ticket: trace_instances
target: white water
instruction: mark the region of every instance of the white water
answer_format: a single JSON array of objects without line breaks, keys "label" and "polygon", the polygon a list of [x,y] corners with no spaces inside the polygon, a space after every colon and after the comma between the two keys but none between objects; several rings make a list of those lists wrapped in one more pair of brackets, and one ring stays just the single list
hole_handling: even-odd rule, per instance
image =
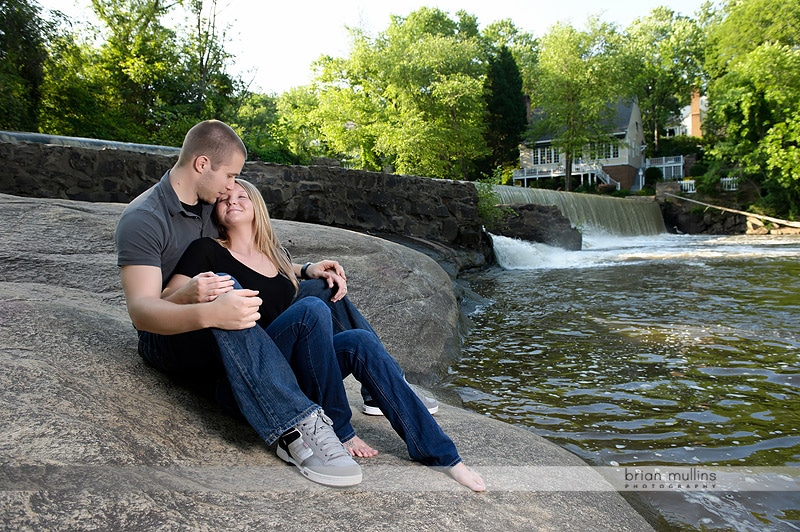
[{"label": "white water", "polygon": [[579,251],[569,251],[546,245],[496,235],[492,235],[494,249],[498,264],[506,270],[529,270],[571,268],[589,268],[639,263],[680,262],[699,267],[709,260],[772,258],[800,258],[800,238],[763,236],[709,236],[661,234],[648,236],[622,237],[600,233],[583,234],[583,249]]}]

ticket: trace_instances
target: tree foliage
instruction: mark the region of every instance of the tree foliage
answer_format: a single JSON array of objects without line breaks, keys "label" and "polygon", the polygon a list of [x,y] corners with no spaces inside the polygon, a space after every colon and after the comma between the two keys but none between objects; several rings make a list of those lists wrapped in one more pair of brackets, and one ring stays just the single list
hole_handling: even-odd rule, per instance
[{"label": "tree foliage", "polygon": [[489,176],[495,168],[517,168],[519,161],[519,147],[523,133],[527,125],[527,110],[522,88],[522,79],[517,65],[509,48],[503,44],[496,53],[489,58],[488,72],[485,83],[485,96],[487,103],[487,127],[485,137],[491,153],[489,157],[484,159],[481,172]]},{"label": "tree foliage", "polygon": [[800,94],[800,36],[796,29],[800,24],[800,5],[774,0],[739,0],[728,3],[722,21],[712,29],[709,39],[708,71],[714,74],[709,83],[709,105],[708,130],[711,136],[710,154],[725,166],[730,173],[751,179],[763,187],[766,194],[764,205],[774,211],[796,217],[800,215]]},{"label": "tree foliage", "polygon": [[328,147],[356,168],[377,169],[390,165],[399,173],[448,178],[468,178],[475,175],[474,162],[488,152],[483,138],[485,106],[483,95],[484,65],[481,60],[479,35],[475,18],[461,11],[455,21],[440,10],[423,8],[404,17],[393,16],[389,28],[374,39],[355,30],[350,57],[343,59],[323,58],[320,63],[321,74],[316,79],[319,103],[310,120],[317,124]]},{"label": "tree foliage", "polygon": [[20,0],[0,0],[0,89],[0,127],[13,130],[33,131],[37,130],[38,124],[37,120],[38,108],[41,98],[41,87],[44,81],[44,64],[47,58],[45,42],[52,28],[40,17],[41,9],[34,1]]},{"label": "tree foliage", "polygon": [[[38,108],[39,128],[47,133],[179,146],[187,129],[200,120],[213,117],[232,122],[239,109],[244,91],[241,81],[227,74],[226,67],[232,57],[224,51],[225,33],[216,26],[216,0],[92,0],[92,7],[101,27],[89,27],[76,31],[65,20],[49,35],[40,102]],[[165,21],[182,16],[189,21],[178,30],[173,29]]]},{"label": "tree foliage", "polygon": [[649,141],[658,153],[658,143],[668,121],[679,115],[681,108],[688,105],[692,90],[701,86],[704,35],[700,25],[689,17],[676,15],[672,10],[665,7],[657,7],[646,17],[635,21],[627,28],[623,58],[627,72],[628,92],[636,97],[642,113],[644,130],[650,132]]},{"label": "tree foliage", "polygon": [[580,31],[567,24],[556,24],[540,41],[539,57],[535,83],[536,95],[533,103],[537,111],[536,120],[528,138],[535,141],[543,136],[551,136],[553,145],[565,154],[565,189],[570,190],[573,159],[580,156],[586,146],[592,143],[614,142],[609,136],[608,127],[616,110],[615,102],[620,95],[622,66],[619,61],[620,36],[614,27],[596,20],[591,20],[587,30]]}]

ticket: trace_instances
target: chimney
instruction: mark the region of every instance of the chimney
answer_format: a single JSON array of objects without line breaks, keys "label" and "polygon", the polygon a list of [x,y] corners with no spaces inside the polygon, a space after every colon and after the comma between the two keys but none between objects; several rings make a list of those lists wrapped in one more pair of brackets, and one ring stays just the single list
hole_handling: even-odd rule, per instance
[{"label": "chimney", "polygon": [[690,131],[688,132],[690,136],[698,137],[702,137],[701,122],[700,97],[699,89],[694,89],[691,96],[690,117]]}]

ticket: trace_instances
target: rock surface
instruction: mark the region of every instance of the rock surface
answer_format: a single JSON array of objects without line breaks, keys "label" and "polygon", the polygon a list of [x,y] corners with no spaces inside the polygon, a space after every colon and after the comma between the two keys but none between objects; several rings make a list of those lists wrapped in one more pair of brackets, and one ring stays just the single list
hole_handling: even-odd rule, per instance
[{"label": "rock surface", "polygon": [[[0,195],[0,218],[7,229],[0,255],[0,460],[0,528],[7,530],[376,530],[650,530],[648,523],[617,493],[577,457],[527,431],[443,403],[436,419],[452,437],[466,462],[483,474],[490,491],[475,495],[440,473],[410,461],[404,445],[382,418],[361,416],[356,382],[347,381],[357,431],[382,452],[376,459],[362,460],[365,482],[351,489],[329,489],[304,480],[294,468],[280,461],[246,424],[226,416],[217,407],[179,387],[145,365],[136,354],[135,339],[119,286],[112,236],[122,205],[22,198]],[[396,244],[341,230],[278,221],[275,226],[298,260],[320,256],[337,257],[347,266],[352,296],[409,373],[431,374],[447,364],[446,352],[456,340],[457,310],[449,278],[430,258]],[[575,471],[580,477],[564,485]]]},{"label": "rock surface", "polygon": [[511,212],[490,232],[511,238],[516,238],[527,241],[541,243],[572,251],[579,251],[582,247],[582,234],[571,225],[569,218],[562,215],[560,209],[554,205],[519,204],[499,206]]}]

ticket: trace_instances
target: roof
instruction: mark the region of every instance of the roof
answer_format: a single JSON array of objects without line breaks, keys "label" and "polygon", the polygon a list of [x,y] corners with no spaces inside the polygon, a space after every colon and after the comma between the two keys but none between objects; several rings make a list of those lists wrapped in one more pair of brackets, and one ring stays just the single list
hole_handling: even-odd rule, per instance
[{"label": "roof", "polygon": [[[615,136],[621,134],[625,134],[629,126],[635,103],[634,101],[628,102],[619,99],[616,105],[616,109],[613,117],[607,129],[609,134]],[[539,108],[531,110],[530,126],[544,119],[545,113]],[[525,144],[549,142],[555,137],[554,133],[548,132],[540,137],[535,141],[524,141]]]}]

